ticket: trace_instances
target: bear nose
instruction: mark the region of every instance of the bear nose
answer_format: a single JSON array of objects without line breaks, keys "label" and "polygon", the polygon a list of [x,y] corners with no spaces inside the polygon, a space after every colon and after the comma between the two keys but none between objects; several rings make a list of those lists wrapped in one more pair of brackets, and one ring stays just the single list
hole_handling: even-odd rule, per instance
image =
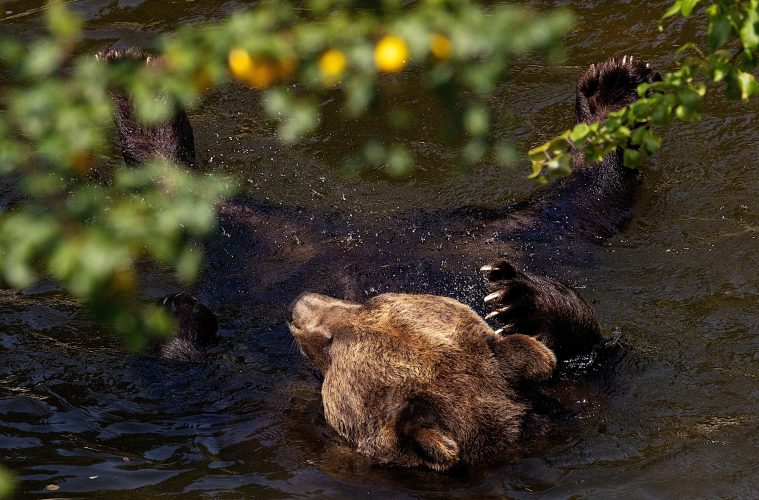
[{"label": "bear nose", "polygon": [[308,292],[302,292],[291,302],[287,308],[286,315],[286,319],[288,323],[293,323],[293,312],[296,305],[304,296],[308,294]]}]

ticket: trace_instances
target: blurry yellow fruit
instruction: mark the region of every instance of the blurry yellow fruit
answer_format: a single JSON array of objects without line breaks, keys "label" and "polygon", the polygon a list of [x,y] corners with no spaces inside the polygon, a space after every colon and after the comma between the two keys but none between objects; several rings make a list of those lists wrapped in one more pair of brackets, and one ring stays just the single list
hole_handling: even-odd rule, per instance
[{"label": "blurry yellow fruit", "polygon": [[245,50],[240,48],[231,50],[228,56],[228,65],[233,76],[239,80],[246,82],[252,86],[260,89],[268,87],[280,75],[280,69],[278,63],[272,58],[268,56],[257,56],[253,57]]},{"label": "blurry yellow fruit", "polygon": [[406,66],[409,55],[408,48],[405,42],[400,38],[393,36],[385,36],[377,45],[374,52],[374,60],[376,65],[380,70],[388,72],[397,72],[401,70]]},{"label": "blurry yellow fruit", "polygon": [[246,50],[238,48],[230,51],[228,55],[228,63],[231,73],[237,78],[241,80],[245,79],[252,65],[252,59]]},{"label": "blurry yellow fruit", "polygon": [[259,58],[253,58],[252,61],[251,66],[244,79],[246,81],[254,87],[261,89],[268,87],[278,77],[279,69],[276,61],[269,57],[261,57]]},{"label": "blurry yellow fruit", "polygon": [[323,79],[327,82],[332,82],[338,79],[343,73],[347,64],[347,59],[345,55],[342,51],[335,49],[330,49],[323,54],[319,60],[319,69]]},{"label": "blurry yellow fruit", "polygon": [[441,60],[446,60],[451,57],[452,51],[452,44],[449,39],[445,36],[440,34],[433,34],[430,39],[430,49],[433,55],[437,58]]}]

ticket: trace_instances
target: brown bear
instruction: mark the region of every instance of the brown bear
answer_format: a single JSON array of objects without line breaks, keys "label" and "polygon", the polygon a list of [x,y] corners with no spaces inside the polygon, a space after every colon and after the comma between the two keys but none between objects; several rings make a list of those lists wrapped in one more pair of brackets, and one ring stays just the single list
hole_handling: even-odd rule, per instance
[{"label": "brown bear", "polygon": [[[344,234],[357,229],[344,220],[295,208],[275,207],[244,198],[227,201],[221,209],[222,244],[211,243],[210,261],[204,276],[204,293],[213,301],[261,311],[307,289],[319,293],[301,293],[287,310],[289,327],[301,350],[323,375],[322,396],[326,421],[357,450],[378,462],[446,470],[458,464],[470,465],[500,459],[528,446],[530,439],[546,430],[548,422],[536,412],[531,397],[534,388],[554,374],[558,362],[592,351],[602,338],[593,310],[574,290],[549,277],[526,271],[525,266],[548,268],[557,256],[556,249],[583,247],[613,233],[629,217],[639,179],[639,172],[624,168],[619,150],[596,163],[587,163],[575,152],[573,173],[519,205],[493,211],[469,209],[441,214],[414,214],[408,217],[429,236],[421,240],[390,227],[387,232],[362,233],[362,244],[346,244]],[[586,70],[578,80],[575,121],[589,123],[604,119],[609,112],[636,101],[638,85],[660,78],[649,66],[630,57],[611,58]],[[126,161],[135,164],[157,154],[194,169],[196,163],[191,129],[181,110],[173,122],[146,129],[135,124],[127,98],[116,98],[119,139]],[[167,358],[186,359],[202,357],[202,344],[216,333],[216,322],[208,318],[205,307],[183,294],[180,301],[168,300],[180,323],[175,343],[162,351]],[[525,263],[517,266],[506,261],[482,267],[492,290],[484,299],[491,310],[483,320],[472,308],[484,287],[473,268],[504,257]],[[406,292],[383,293],[363,301],[365,290]],[[267,255],[281,254],[276,266],[266,266]],[[122,54],[110,51],[103,58],[117,62]],[[502,326],[495,331],[484,320],[497,320]]]},{"label": "brown bear", "polygon": [[[533,275],[504,262],[482,268],[496,289],[484,299],[495,306],[485,319],[495,318],[507,324],[495,331],[473,309],[450,298],[424,295],[380,294],[361,304],[305,292],[290,307],[288,324],[304,355],[323,373],[322,397],[326,421],[358,451],[381,463],[446,470],[457,464],[479,464],[515,454],[545,427],[531,407],[528,389],[552,376],[559,360],[590,351],[602,339],[592,308],[573,290],[549,278]],[[581,155],[575,153],[575,172],[512,217],[491,223],[500,229],[517,227],[547,232],[551,220],[539,214],[551,211],[561,216],[563,224],[606,235],[618,225],[621,213],[630,206],[638,177],[624,168],[618,151],[596,164],[585,164]],[[592,123],[637,99],[636,86],[658,78],[648,66],[627,56],[592,66],[581,76],[577,87],[576,122]]]}]

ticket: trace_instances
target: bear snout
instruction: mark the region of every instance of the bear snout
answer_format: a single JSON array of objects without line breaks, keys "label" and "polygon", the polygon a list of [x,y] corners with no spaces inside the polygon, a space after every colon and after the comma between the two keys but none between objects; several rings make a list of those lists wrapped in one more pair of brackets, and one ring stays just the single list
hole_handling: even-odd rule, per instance
[{"label": "bear snout", "polygon": [[307,330],[313,330],[319,328],[327,327],[330,322],[343,313],[361,308],[360,304],[350,302],[315,293],[305,292],[299,295],[289,306],[287,312],[287,320],[290,326],[298,329]]},{"label": "bear snout", "polygon": [[321,322],[325,309],[324,299],[332,299],[310,292],[303,292],[288,306],[287,313],[287,320],[291,327],[307,330],[317,327]]},{"label": "bear snout", "polygon": [[309,294],[309,292],[303,292],[297,296],[288,306],[286,312],[286,321],[289,323],[293,323],[294,314],[294,310],[299,301],[305,296]]}]

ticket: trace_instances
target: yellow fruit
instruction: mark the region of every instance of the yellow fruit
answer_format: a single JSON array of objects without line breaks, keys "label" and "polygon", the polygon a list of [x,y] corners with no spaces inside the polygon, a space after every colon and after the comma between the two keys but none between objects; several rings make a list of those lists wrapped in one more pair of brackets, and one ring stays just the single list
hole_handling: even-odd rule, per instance
[{"label": "yellow fruit", "polygon": [[261,89],[268,87],[278,77],[279,69],[276,61],[269,57],[258,57],[252,59],[251,66],[244,79],[253,87]]},{"label": "yellow fruit", "polygon": [[374,55],[374,60],[376,65],[381,71],[390,72],[397,72],[403,69],[407,63],[409,55],[408,48],[405,42],[400,38],[393,36],[386,36],[379,42],[375,48]]},{"label": "yellow fruit", "polygon": [[280,75],[280,68],[278,62],[269,56],[252,56],[245,50],[240,48],[231,50],[228,56],[228,65],[233,76],[239,80],[246,82],[250,85],[260,89],[265,88],[272,84]]},{"label": "yellow fruit", "polygon": [[228,64],[231,72],[237,79],[244,80],[252,65],[252,59],[246,50],[237,48],[230,51],[228,55]]},{"label": "yellow fruit", "polygon": [[347,59],[345,55],[342,51],[335,49],[329,49],[319,58],[319,69],[323,80],[327,82],[332,82],[338,79],[343,73],[347,65]]},{"label": "yellow fruit", "polygon": [[445,36],[440,34],[433,34],[430,39],[430,49],[433,55],[437,58],[441,60],[446,60],[451,57],[452,51],[452,44],[449,39]]}]

